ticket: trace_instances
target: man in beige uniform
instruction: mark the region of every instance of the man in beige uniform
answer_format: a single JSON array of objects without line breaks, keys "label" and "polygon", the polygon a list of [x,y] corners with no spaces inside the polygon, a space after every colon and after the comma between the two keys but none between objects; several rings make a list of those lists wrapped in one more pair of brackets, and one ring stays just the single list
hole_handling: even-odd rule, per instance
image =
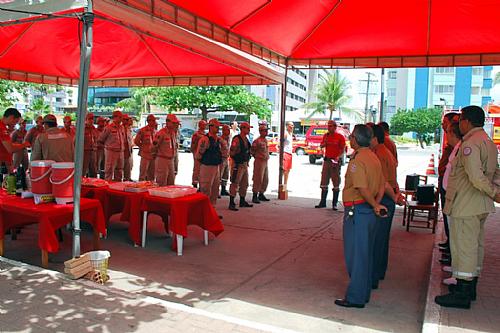
[{"label": "man in beige uniform", "polygon": [[197,151],[195,155],[196,159],[200,161],[200,175],[199,179],[200,183],[200,192],[206,194],[210,199],[211,203],[215,206],[218,196],[220,175],[219,168],[222,163],[222,156],[227,154],[227,147],[221,138],[217,136],[220,125],[219,121],[216,119],[211,119],[208,124],[209,133],[208,134],[200,138]]},{"label": "man in beige uniform", "polygon": [[253,207],[253,205],[246,202],[245,198],[248,186],[248,166],[251,155],[250,152],[251,145],[247,137],[250,131],[250,126],[247,121],[240,124],[240,133],[233,138],[230,148],[230,155],[232,160],[230,194],[229,210],[237,211],[237,209],[234,200],[237,192],[239,192],[240,198],[239,207]]},{"label": "man in beige uniform", "polygon": [[193,165],[192,184],[194,187],[198,187],[199,180],[200,162],[200,161],[196,159],[195,155],[197,151],[198,147],[198,143],[201,137],[205,136],[205,131],[207,124],[208,123],[204,120],[200,120],[198,124],[198,131],[193,134],[191,138],[191,148],[190,148],[193,155],[193,160],[194,164]]},{"label": "man in beige uniform", "polygon": [[72,120],[70,116],[66,116],[63,118],[63,122],[64,126],[62,130],[64,131],[73,138],[75,137],[76,130],[75,129],[73,125],[72,127]]},{"label": "man in beige uniform", "polygon": [[[96,167],[96,172],[101,175],[99,177],[104,178],[105,159],[104,146],[103,144],[98,141],[97,140]],[[98,133],[98,139],[106,127],[107,122],[105,118],[103,117],[98,117],[97,120],[97,127],[96,129]]]},{"label": "man in beige uniform", "polygon": [[476,300],[476,287],[483,263],[484,249],[484,225],[488,214],[495,212],[494,201],[500,201],[498,190],[492,181],[498,167],[496,146],[483,129],[485,117],[483,110],[477,106],[469,106],[462,109],[459,122],[460,132],[464,134],[463,141],[456,156],[451,163],[451,170],[446,191],[446,201],[443,213],[448,215],[450,222],[450,243],[451,247],[453,275],[457,280],[457,285],[451,288],[451,293],[436,297],[435,302],[443,307],[470,308],[471,301]]},{"label": "man in beige uniform", "polygon": [[83,171],[83,176],[96,177],[97,175],[97,141],[100,134],[94,126],[94,115],[91,113],[87,113],[84,134],[84,148]]},{"label": "man in beige uniform", "polygon": [[225,146],[222,157],[222,162],[220,166],[220,177],[221,189],[220,196],[229,196],[229,193],[226,188],[229,177],[229,149],[231,141],[230,140],[230,127],[227,125],[222,125],[222,134],[220,138]]},{"label": "man in beige uniform", "polygon": [[128,115],[124,113],[122,121],[123,125],[124,133],[126,139],[124,142],[124,181],[131,181],[131,174],[133,166],[133,149],[132,151],[133,143],[132,125],[133,119]]},{"label": "man in beige uniform", "polygon": [[143,181],[145,180],[150,181],[154,181],[155,167],[155,157],[153,154],[153,143],[154,137],[156,133],[156,119],[154,115],[150,114],[147,118],[147,125],[139,130],[133,142],[139,147],[139,156],[141,156],[139,181]]},{"label": "man in beige uniform", "polygon": [[39,135],[35,141],[31,155],[31,161],[36,160],[52,160],[56,162],[74,162],[74,140],[68,133],[64,132],[57,128],[57,120],[55,116],[50,114],[43,117],[44,132]]},{"label": "man in beige uniform", "polygon": [[122,120],[122,112],[117,110],[112,113],[112,123],[107,126],[101,134],[98,141],[104,145],[105,149],[105,179],[108,181],[114,180],[115,181],[121,182],[123,177],[124,155],[124,143],[125,139],[123,127],[121,124]]},{"label": "man in beige uniform", "polygon": [[39,134],[43,133],[44,131],[43,120],[42,116],[37,116],[35,122],[36,120],[36,126],[32,127],[27,133],[24,139],[25,142],[28,142],[31,147],[33,147],[35,141]]},{"label": "man in beige uniform", "polygon": [[259,138],[255,139],[252,144],[251,149],[251,154],[254,158],[253,181],[253,193],[252,202],[258,204],[262,201],[270,201],[265,197],[264,192],[266,191],[268,184],[268,168],[269,152],[267,138],[268,130],[267,125],[263,124],[259,126]]},{"label": "man in beige uniform", "polygon": [[174,129],[175,125],[178,121],[177,117],[173,114],[168,114],[166,121],[166,127],[157,132],[153,142],[155,148],[154,150],[156,154],[156,181],[160,186],[173,185],[175,184],[175,171],[174,160],[176,151],[177,151],[175,134]]}]

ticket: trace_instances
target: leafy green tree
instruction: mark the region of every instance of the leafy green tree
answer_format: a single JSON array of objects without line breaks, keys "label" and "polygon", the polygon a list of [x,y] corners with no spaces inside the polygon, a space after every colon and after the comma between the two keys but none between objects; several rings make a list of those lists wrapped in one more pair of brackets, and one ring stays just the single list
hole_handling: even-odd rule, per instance
[{"label": "leafy green tree", "polygon": [[51,113],[51,106],[44,101],[43,97],[39,97],[34,99],[31,104],[30,107],[31,110],[38,114],[45,115]]},{"label": "leafy green tree", "polygon": [[407,132],[415,132],[421,147],[424,148],[423,142],[429,142],[431,134],[434,134],[440,126],[442,113],[442,108],[420,108],[415,110],[401,109],[391,118],[391,130],[394,134],[398,134],[400,135]]},{"label": "leafy green tree", "polygon": [[139,115],[142,113],[150,113],[150,106],[149,102],[152,96],[156,96],[157,94],[156,90],[160,89],[162,88],[136,88],[131,90],[131,97],[122,100],[117,103],[116,106],[122,108],[128,112],[132,112],[137,115]]},{"label": "leafy green tree", "polygon": [[341,118],[341,112],[350,114],[356,118],[360,116],[356,111],[343,107],[349,102],[350,98],[348,94],[348,90],[350,86],[350,82],[345,78],[341,76],[339,71],[335,70],[334,72],[330,72],[325,75],[321,75],[320,78],[321,82],[317,86],[315,95],[317,100],[318,101],[304,104],[306,111],[310,112],[309,118],[317,114],[326,115],[326,111],[329,110],[329,119],[332,120],[334,111],[339,111],[339,118]]},{"label": "leafy green tree", "polygon": [[261,119],[270,119],[272,113],[269,102],[251,93],[242,86],[217,86],[197,87],[190,86],[184,87],[149,88],[149,98],[148,103],[160,106],[170,111],[178,111],[184,109],[191,111],[196,108],[201,110],[203,119],[207,119],[208,112],[225,111],[236,111],[250,115],[255,114]]}]

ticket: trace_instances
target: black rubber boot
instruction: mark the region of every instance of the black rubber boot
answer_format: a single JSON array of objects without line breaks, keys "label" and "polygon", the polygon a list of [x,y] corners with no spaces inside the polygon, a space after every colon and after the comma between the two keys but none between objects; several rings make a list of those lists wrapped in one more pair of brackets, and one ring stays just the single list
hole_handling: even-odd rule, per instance
[{"label": "black rubber boot", "polygon": [[241,196],[240,197],[239,207],[253,207],[253,205],[248,203],[247,201],[246,203],[245,197]]},{"label": "black rubber boot", "polygon": [[227,193],[226,186],[221,186],[221,191],[220,195],[223,196],[228,196],[230,195],[228,191]]},{"label": "black rubber boot", "polygon": [[337,206],[339,195],[339,191],[338,189],[334,189],[333,192],[332,209],[336,211],[338,210]]},{"label": "black rubber boot", "polygon": [[236,205],[234,201],[234,196],[230,196],[229,209],[230,210],[234,211],[238,211],[238,208],[237,210]]},{"label": "black rubber boot", "polygon": [[[477,297],[477,289],[478,277],[474,277],[472,281],[471,280],[472,284],[470,296],[471,301],[475,301]],[[454,293],[456,291],[457,285],[450,285],[449,284],[448,289],[451,293]]]},{"label": "black rubber boot", "polygon": [[252,202],[256,204],[260,204],[260,201],[258,197],[258,193],[253,193]]},{"label": "black rubber boot", "polygon": [[260,194],[259,192],[258,199],[261,201],[270,201],[270,199],[266,198],[263,192],[261,192]]},{"label": "black rubber boot", "polygon": [[319,204],[314,207],[316,208],[322,208],[326,207],[326,200],[328,192],[328,190],[322,190],[321,195],[321,199]]},{"label": "black rubber boot", "polygon": [[456,288],[454,292],[448,294],[435,297],[435,302],[439,305],[445,307],[460,308],[465,309],[469,309],[471,304],[471,299],[472,281],[468,281],[460,279],[457,279],[457,283]]}]

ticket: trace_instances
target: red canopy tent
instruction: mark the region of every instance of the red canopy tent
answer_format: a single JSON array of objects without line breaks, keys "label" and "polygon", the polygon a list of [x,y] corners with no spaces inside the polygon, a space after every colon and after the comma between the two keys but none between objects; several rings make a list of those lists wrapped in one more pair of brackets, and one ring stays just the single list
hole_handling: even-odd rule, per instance
[{"label": "red canopy tent", "polygon": [[[89,84],[95,86],[156,86],[179,85],[231,85],[274,84],[282,82],[283,76],[262,61],[257,62],[246,54],[211,41],[148,14],[121,4],[95,0],[94,4],[93,43]],[[0,10],[0,78],[51,84],[78,85],[80,57],[80,33],[83,25],[79,19],[83,12],[83,6],[46,15],[35,15],[18,19],[10,12]],[[0,9],[6,9],[9,4],[0,4]]]},{"label": "red canopy tent", "polygon": [[284,81],[283,75],[263,62],[257,62],[248,55],[204,38],[150,14],[117,2],[106,0],[50,0],[27,2],[20,0],[0,0],[0,78],[41,83],[78,85],[78,110],[75,158],[73,231],[73,257],[80,256],[80,189],[82,174],[84,123],[87,106],[87,91],[89,85],[118,86],[203,85],[277,84]]},{"label": "red canopy tent", "polygon": [[225,0],[121,0],[129,5],[142,11],[152,13],[185,28],[267,60],[284,65],[298,65],[338,67],[420,67],[486,65],[500,64],[500,35],[497,22],[491,18],[500,16],[500,0],[441,0],[437,1],[421,0],[400,1],[394,0],[373,1],[345,0],[250,0],[243,1]]}]

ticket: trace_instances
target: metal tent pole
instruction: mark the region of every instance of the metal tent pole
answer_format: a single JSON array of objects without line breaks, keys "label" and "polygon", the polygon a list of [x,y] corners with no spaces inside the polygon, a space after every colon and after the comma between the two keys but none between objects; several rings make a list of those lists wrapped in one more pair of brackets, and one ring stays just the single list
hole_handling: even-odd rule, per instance
[{"label": "metal tent pole", "polygon": [[80,76],[78,90],[78,111],[76,125],[75,159],[74,193],[73,230],[73,246],[72,253],[74,258],[80,256],[80,208],[81,186],[83,163],[83,155],[84,135],[85,119],[87,111],[87,105],[88,89],[90,70],[90,62],[92,50],[93,32],[93,25],[94,17],[92,5],[92,0],[89,0],[85,11],[82,15],[81,20],[83,24],[80,49]]},{"label": "metal tent pole", "polygon": [[383,67],[381,70],[381,89],[380,98],[381,98],[380,102],[380,106],[379,121],[381,122],[385,121],[384,108],[384,89],[385,91],[384,85],[385,83],[384,78],[385,70]]},{"label": "metal tent pole", "polygon": [[283,183],[284,169],[284,144],[285,122],[286,98],[287,83],[288,65],[288,60],[285,63],[285,82],[281,84],[281,99],[280,122],[280,137],[279,160],[279,183],[278,192],[279,192]]}]

